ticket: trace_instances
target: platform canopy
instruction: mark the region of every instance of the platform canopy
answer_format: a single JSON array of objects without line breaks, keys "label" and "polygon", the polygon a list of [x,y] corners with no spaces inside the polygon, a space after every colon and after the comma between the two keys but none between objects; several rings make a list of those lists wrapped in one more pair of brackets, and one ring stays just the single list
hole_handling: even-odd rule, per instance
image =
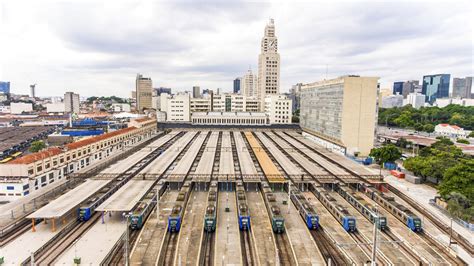
[{"label": "platform canopy", "polygon": [[61,217],[70,211],[86,199],[98,191],[112,180],[88,180],[83,183],[72,190],[66,193],[28,216],[26,218],[33,218],[37,219],[46,218],[54,218]]},{"label": "platform canopy", "polygon": [[121,188],[116,192],[96,209],[97,211],[126,212],[130,212],[133,208],[153,185],[154,181],[150,180],[130,180]]}]

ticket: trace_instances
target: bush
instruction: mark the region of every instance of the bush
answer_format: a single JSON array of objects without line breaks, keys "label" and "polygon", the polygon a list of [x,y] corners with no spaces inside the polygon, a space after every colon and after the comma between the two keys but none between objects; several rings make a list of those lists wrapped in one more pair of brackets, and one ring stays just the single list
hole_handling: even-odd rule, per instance
[{"label": "bush", "polygon": [[457,139],[457,141],[455,142],[465,144],[470,144],[470,142],[466,139]]},{"label": "bush", "polygon": [[45,148],[46,146],[44,142],[42,141],[33,141],[29,149],[30,152],[37,152]]}]

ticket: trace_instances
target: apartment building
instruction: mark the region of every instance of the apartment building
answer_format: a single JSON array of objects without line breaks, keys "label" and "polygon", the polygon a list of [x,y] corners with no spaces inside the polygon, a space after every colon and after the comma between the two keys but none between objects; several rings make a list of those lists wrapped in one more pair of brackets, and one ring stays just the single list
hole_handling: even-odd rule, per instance
[{"label": "apartment building", "polygon": [[283,95],[277,95],[267,95],[264,101],[265,105],[264,107],[265,113],[269,115],[269,119],[271,124],[290,124],[292,116],[292,100]]}]

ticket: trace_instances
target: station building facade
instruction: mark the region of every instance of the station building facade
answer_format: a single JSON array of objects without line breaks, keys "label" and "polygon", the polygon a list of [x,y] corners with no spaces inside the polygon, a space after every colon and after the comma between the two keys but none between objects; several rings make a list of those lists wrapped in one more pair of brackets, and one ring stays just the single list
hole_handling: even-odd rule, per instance
[{"label": "station building facade", "polygon": [[270,123],[268,115],[264,113],[246,112],[196,112],[192,114],[192,121],[191,121],[193,125],[234,125],[239,126],[246,125],[244,126],[253,125],[258,125],[260,126],[265,125],[269,125]]},{"label": "station building facade", "polygon": [[75,173],[86,167],[96,165],[101,161],[117,154],[128,146],[133,145],[150,138],[157,129],[157,124],[155,119],[145,118],[139,118],[129,123],[129,127],[101,135],[84,139],[79,141],[67,144],[61,147],[52,147],[42,151],[26,155],[4,164],[0,164],[0,200],[11,201],[27,195],[34,191],[39,190],[53,183],[61,180],[70,174]]}]

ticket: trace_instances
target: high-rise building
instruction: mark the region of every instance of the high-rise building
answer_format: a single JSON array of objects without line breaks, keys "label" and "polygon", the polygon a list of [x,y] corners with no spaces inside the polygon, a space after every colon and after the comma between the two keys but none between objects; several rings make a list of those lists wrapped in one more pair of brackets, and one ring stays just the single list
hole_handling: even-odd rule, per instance
[{"label": "high-rise building", "polygon": [[257,80],[258,82],[257,76],[253,74],[251,69],[249,69],[246,74],[242,77],[242,80],[240,84],[241,86],[241,94],[247,97],[257,97]]},{"label": "high-rise building", "polygon": [[6,82],[0,81],[0,93],[6,94],[10,94],[10,82]]},{"label": "high-rise building", "polygon": [[425,97],[423,94],[419,94],[419,93],[414,92],[409,94],[408,95],[405,103],[408,104],[412,105],[413,108],[419,109],[419,108],[424,106],[425,102]]},{"label": "high-rise building", "polygon": [[393,87],[393,95],[397,95],[398,94],[402,95],[403,91],[403,83],[405,82],[394,82]]},{"label": "high-rise building", "polygon": [[375,134],[375,130],[377,119],[377,89],[378,77],[343,76],[335,79],[321,81],[302,85],[301,92],[300,126],[306,133],[310,134],[312,138],[320,144],[330,149],[343,153],[365,156],[369,154],[374,145]]},{"label": "high-rise building", "polygon": [[473,77],[468,77],[464,78],[453,78],[453,84],[452,97],[457,98],[471,98],[472,78]]},{"label": "high-rise building", "polygon": [[396,95],[397,93],[404,96],[403,97],[403,98],[407,98],[407,96],[410,92],[411,93],[415,92],[415,90],[419,85],[419,81],[417,80],[408,80],[410,81],[398,82],[394,82],[393,89],[393,94]]},{"label": "high-rise building", "polygon": [[423,77],[422,92],[426,98],[426,102],[432,104],[439,98],[445,98],[449,97],[450,74],[437,74],[435,75],[427,75]]},{"label": "high-rise building", "polygon": [[273,124],[290,124],[292,120],[292,100],[288,98],[283,95],[267,95],[265,98],[265,105],[264,107],[265,113],[269,115],[270,123]]},{"label": "high-rise building", "polygon": [[152,108],[152,82],[151,78],[146,78],[141,75],[142,74],[137,74],[136,81],[136,102],[137,110],[142,113],[144,109]]},{"label": "high-rise building", "polygon": [[158,96],[162,94],[163,93],[171,94],[171,88],[160,87],[158,88],[153,88],[154,94],[154,95]]},{"label": "high-rise building", "polygon": [[238,93],[240,92],[241,84],[241,79],[240,77],[235,79],[234,78],[233,85],[233,93]]},{"label": "high-rise building", "polygon": [[33,98],[35,98],[36,94],[35,95],[35,90],[36,84],[32,84],[31,86],[30,84],[30,96]]},{"label": "high-rise building", "polygon": [[298,83],[294,85],[293,85],[291,89],[290,90],[289,97],[292,101],[292,110],[295,111],[299,109],[300,109],[300,95],[302,83]]},{"label": "high-rise building", "polygon": [[257,96],[262,102],[262,109],[264,105],[263,103],[266,95],[271,94],[279,94],[280,64],[280,56],[278,52],[278,40],[275,34],[275,29],[274,20],[271,18],[269,24],[266,25],[264,32],[264,36],[261,42],[261,52],[259,56],[258,69],[258,83]]},{"label": "high-rise building", "polygon": [[201,96],[200,87],[198,86],[193,86],[193,98],[200,98]]},{"label": "high-rise building", "polygon": [[66,92],[64,95],[64,108],[66,113],[74,113],[78,114],[80,110],[80,101],[79,94],[77,94],[73,92]]}]

